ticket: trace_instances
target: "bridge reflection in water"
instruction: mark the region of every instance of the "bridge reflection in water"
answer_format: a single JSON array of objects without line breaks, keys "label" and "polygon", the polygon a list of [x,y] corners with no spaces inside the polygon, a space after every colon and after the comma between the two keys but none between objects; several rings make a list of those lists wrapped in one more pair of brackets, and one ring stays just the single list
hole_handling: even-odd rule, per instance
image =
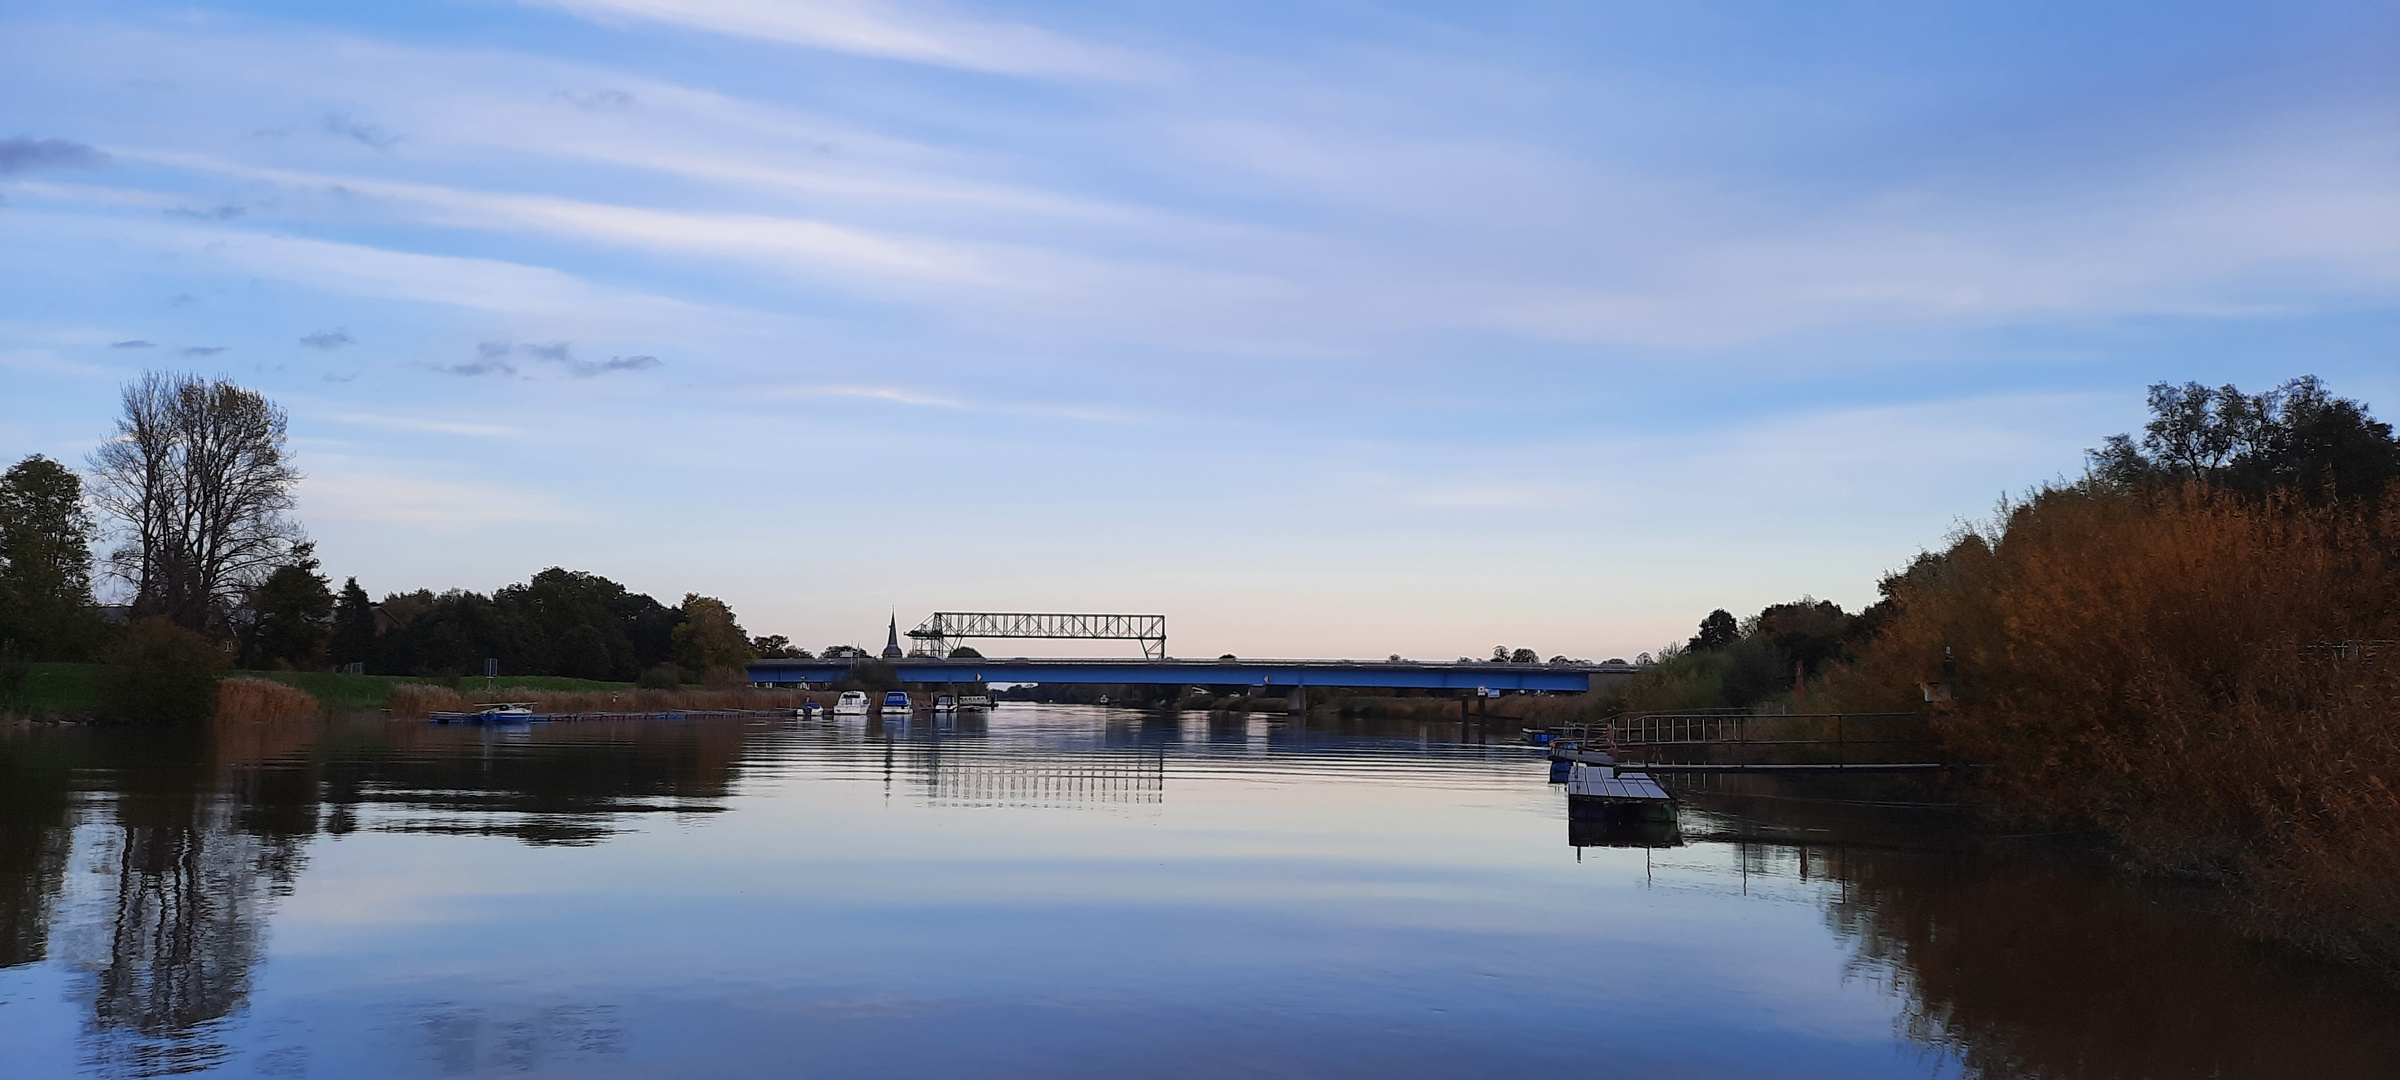
[{"label": "bridge reflection in water", "polygon": [[[777,721],[564,725],[512,732],[365,721],[238,726],[188,734],[69,728],[0,732],[0,1042],[16,1066],[53,1034],[74,1044],[58,1073],[144,1077],[211,1068],[247,1075],[337,1075],[363,1060],[406,1075],[657,1072],[643,1046],[751,1048],[720,1073],[781,1074],[801,1049],[827,1064],[906,1056],[915,1074],[986,1074],[992,1053],[1070,1048],[1082,1016],[1025,1034],[1025,1016],[919,1015],[941,1004],[912,1001],[889,1022],[861,1005],[788,1041],[815,1005],[657,1001],[644,977],[595,989],[592,971],[546,983],[543,962],[572,968],[597,937],[672,909],[715,979],[764,985],[789,973],[755,953],[803,937],[874,1005],[878,993],[968,969],[994,980],[1019,956],[1029,979],[1120,940],[1088,925],[1086,890],[1117,880],[1156,884],[1159,907],[1120,893],[1146,943],[1251,995],[1322,977],[1310,935],[1349,934],[1330,956],[1419,964],[1410,978],[1335,983],[1357,1009],[1399,993],[1392,1018],[1497,992],[1514,940],[1538,931],[1541,962],[1639,941],[1643,978],[1696,1016],[1764,1010],[1771,1019],[1733,1030],[1765,1057],[1725,1075],[1777,1075],[1785,991],[1815,1000],[1874,985],[1888,995],[1895,1056],[1852,1059],[1890,1074],[2052,1078],[2386,1076],[2400,1053],[2400,995],[2360,975],[2259,946],[2216,916],[2203,893],[2129,881],[2074,853],[1974,832],[1910,778],[1808,782],[1754,776],[1674,780],[1687,806],[1679,838],[1593,834],[1567,823],[1539,756],[1520,747],[1458,745],[1453,724],[1140,715],[1097,709],[1007,706],[984,726]],[[616,923],[566,904],[525,912],[505,886],[455,902],[456,877],[357,876],[364,866],[495,850],[590,875],[631,860],[578,904],[632,904]],[[1227,1026],[1178,1004],[1155,1029],[1139,1012],[1107,1013],[1143,1049],[1202,1021],[1240,1065],[1294,1060],[1344,1028],[1304,1023],[1283,1043],[1256,1009]],[[962,849],[1024,889],[1062,849],[1087,869],[1051,907],[1032,890],[1009,897],[1033,915],[995,934],[974,891],[929,920],[928,884],[960,882]],[[1777,947],[1804,956],[1727,996],[1687,978],[1763,922],[1799,928]],[[1450,1029],[1464,1050],[1427,1044],[1422,1071],[1458,1073],[1495,1060],[1542,1074],[1520,1026]],[[330,923],[320,895],[297,954],[278,959],[270,929],[315,874],[336,891],[373,886],[364,924]],[[348,964],[369,969],[344,991],[366,995],[422,964],[443,978],[324,1020],[290,984]],[[775,860],[833,868],[797,876],[858,892],[850,919],[794,918],[828,902],[823,890],[776,893]],[[1192,946],[1158,928],[1218,925],[1190,893],[1211,889],[1261,919]],[[1657,1063],[1718,1030],[1684,1025],[1655,1060],[1633,1027],[1615,1049]],[[760,1024],[707,1027],[718,1047],[676,1042],[695,1009]],[[892,939],[863,955],[837,951],[893,904]],[[876,861],[807,862],[809,842],[876,851]],[[475,967],[493,932],[520,935],[498,973]],[[1502,925],[1508,933],[1444,943],[1431,924]],[[73,1031],[32,1030],[52,1008],[63,993]],[[1406,1029],[1379,1012],[1363,1054]],[[868,867],[912,859],[925,871],[878,879]],[[1140,984],[1171,987],[1183,967],[1161,963]],[[1584,991],[1529,975],[1543,999]],[[1817,979],[1815,951],[1830,952],[1841,981]],[[645,882],[661,865],[684,870],[672,889]],[[1245,878],[1226,852],[1270,868]],[[608,947],[639,954],[649,930]],[[1583,865],[1556,846],[1562,823]],[[1174,864],[1191,876],[1141,877]]]}]

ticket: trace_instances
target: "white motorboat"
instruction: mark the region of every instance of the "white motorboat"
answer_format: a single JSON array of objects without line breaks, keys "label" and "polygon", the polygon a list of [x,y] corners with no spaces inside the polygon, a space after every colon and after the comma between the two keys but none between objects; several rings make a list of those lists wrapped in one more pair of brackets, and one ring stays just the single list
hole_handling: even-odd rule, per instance
[{"label": "white motorboat", "polygon": [[956,703],[958,708],[962,710],[990,710],[993,704],[992,699],[985,695],[963,695],[958,698]]},{"label": "white motorboat", "polygon": [[934,699],[933,708],[936,713],[955,713],[959,707],[958,699],[949,695],[939,695]]},{"label": "white motorboat", "polygon": [[895,715],[906,716],[912,711],[913,707],[910,697],[905,691],[894,690],[887,693],[882,701],[882,713],[887,716]]},{"label": "white motorboat", "polygon": [[833,710],[835,715],[865,715],[869,713],[869,698],[865,692],[852,690],[843,692],[839,695]]}]

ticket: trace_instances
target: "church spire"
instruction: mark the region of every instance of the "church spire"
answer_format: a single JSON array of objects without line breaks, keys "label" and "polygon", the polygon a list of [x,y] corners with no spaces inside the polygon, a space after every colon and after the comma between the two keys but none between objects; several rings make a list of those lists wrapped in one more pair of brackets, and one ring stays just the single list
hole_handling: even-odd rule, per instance
[{"label": "church spire", "polygon": [[888,631],[887,642],[882,654],[885,659],[901,659],[905,655],[898,641],[896,616],[894,612]]}]

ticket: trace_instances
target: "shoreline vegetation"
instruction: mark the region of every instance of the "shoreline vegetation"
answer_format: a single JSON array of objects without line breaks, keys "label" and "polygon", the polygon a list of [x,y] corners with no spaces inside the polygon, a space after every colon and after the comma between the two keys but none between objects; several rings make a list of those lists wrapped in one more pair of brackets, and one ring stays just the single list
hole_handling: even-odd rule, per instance
[{"label": "shoreline vegetation", "polygon": [[[487,688],[480,676],[437,681],[416,677],[285,671],[236,671],[225,672],[215,683],[215,717],[230,719],[289,718],[303,714],[324,717],[379,711],[398,719],[423,719],[431,711],[463,710],[494,702],[534,702],[542,712],[624,712],[793,707],[803,697],[791,691],[730,687],[683,686],[670,689],[642,688],[632,683],[536,676],[498,678]],[[113,722],[109,684],[113,669],[103,664],[32,663],[14,703],[0,708],[0,724]]]},{"label": "shoreline vegetation", "polygon": [[[1857,613],[1808,596],[1742,617],[1715,609],[1688,639],[1638,657],[1639,674],[1587,696],[1509,696],[1473,707],[1482,722],[1542,726],[1632,713],[1713,709],[1762,714],[1911,713],[1923,716],[1950,759],[1989,765],[1968,788],[1996,816],[2031,828],[2103,838],[2130,869],[2217,884],[2262,934],[2400,975],[2400,438],[2359,404],[2304,376],[2262,394],[2192,383],[2152,385],[2144,431],[2105,438],[2081,477],[2040,485],[1881,580],[1878,601]],[[744,687],[741,667],[755,657],[809,657],[783,636],[749,637],[723,600],[689,593],[672,607],[597,575],[554,567],[491,592],[391,592],[377,605],[353,577],[336,593],[295,520],[281,410],[232,382],[152,374],[127,387],[118,433],[90,462],[91,493],[76,470],[35,455],[0,476],[0,719],[111,717],[164,725],[230,717],[389,710],[397,717],[509,699],[557,712],[793,707],[802,694]],[[1180,688],[1042,687],[1001,697],[1244,713],[1286,713],[1284,699]],[[1311,717],[1469,721],[1458,697],[1310,692]],[[112,623],[95,604],[92,544],[113,536],[106,574],[133,599]],[[225,474],[219,456],[191,453],[192,432],[240,442],[245,471]],[[244,490],[240,515],[186,513],[200,491]],[[869,660],[851,673],[860,688],[887,689],[893,673]],[[1535,650],[1494,648],[1491,663],[1539,663]],[[494,663],[513,674],[484,685],[472,673]],[[867,658],[856,645],[827,645],[824,656]]]}]

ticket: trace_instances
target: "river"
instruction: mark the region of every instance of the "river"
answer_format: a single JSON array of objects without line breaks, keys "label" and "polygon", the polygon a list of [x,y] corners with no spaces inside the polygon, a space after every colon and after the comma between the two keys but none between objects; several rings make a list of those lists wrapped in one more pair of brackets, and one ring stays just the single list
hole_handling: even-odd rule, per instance
[{"label": "river", "polygon": [[2246,941],[2212,918],[2205,892],[2124,879],[2052,838],[1996,836],[1900,785],[1725,781],[1690,785],[1672,847],[1573,833],[1538,752],[1450,724],[1214,717],[1008,703],[985,719],[663,721],[456,728],[376,719],[220,725],[208,732],[48,726],[0,733],[0,1072],[8,1076],[1034,1076],[2215,1077],[2392,1077],[2400,1067],[2400,992],[2347,971]]}]

